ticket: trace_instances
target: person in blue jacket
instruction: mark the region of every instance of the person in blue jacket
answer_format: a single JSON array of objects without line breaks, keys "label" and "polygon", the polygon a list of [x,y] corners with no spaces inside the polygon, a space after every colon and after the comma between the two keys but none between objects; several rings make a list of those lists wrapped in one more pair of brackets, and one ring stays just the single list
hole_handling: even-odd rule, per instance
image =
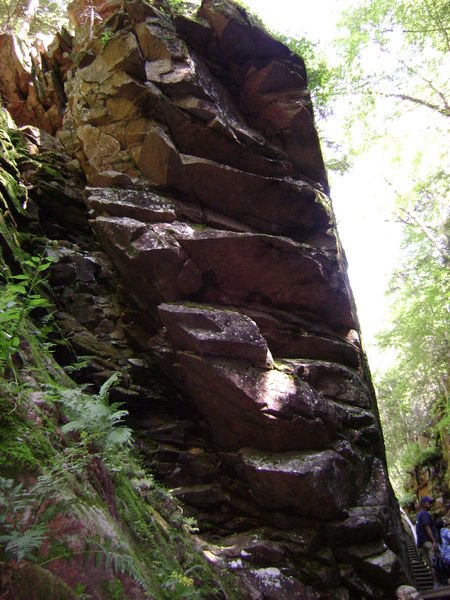
[{"label": "person in blue jacket", "polygon": [[433,557],[434,553],[439,551],[437,536],[432,517],[430,513],[431,507],[434,502],[434,499],[428,496],[423,496],[420,501],[421,509],[417,517],[416,524],[417,544],[423,556],[431,571],[435,587],[439,587],[439,582],[438,575],[433,567]]},{"label": "person in blue jacket", "polygon": [[440,552],[440,562],[439,577],[441,585],[448,585],[448,581],[450,576],[450,529],[447,528],[445,523],[441,517],[435,523],[438,534],[438,540]]},{"label": "person in blue jacket", "polygon": [[444,527],[441,531],[441,543],[440,547],[441,553],[442,558],[447,567],[450,568],[450,529]]}]

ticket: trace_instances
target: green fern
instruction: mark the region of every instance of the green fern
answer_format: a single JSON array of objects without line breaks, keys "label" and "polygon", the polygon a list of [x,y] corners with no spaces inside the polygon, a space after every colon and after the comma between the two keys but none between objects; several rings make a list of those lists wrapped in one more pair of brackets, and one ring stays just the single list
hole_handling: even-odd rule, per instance
[{"label": "green fern", "polygon": [[116,372],[111,375],[100,388],[98,396],[99,400],[107,404],[109,397],[109,390],[115,385],[119,382],[119,374]]},{"label": "green fern", "polygon": [[48,269],[55,260],[51,257],[40,255],[22,261],[23,274],[11,275],[7,270],[0,274],[4,282],[0,284],[0,375],[4,375],[8,367],[17,379],[13,359],[14,355],[20,352],[20,344],[23,325],[25,321],[36,308],[48,308],[52,307],[47,299],[41,295],[40,291],[46,283]]},{"label": "green fern", "polygon": [[102,458],[108,467],[117,468],[117,459],[122,452],[132,445],[132,430],[122,424],[129,411],[119,408],[123,405],[117,402],[109,404],[108,401],[110,388],[118,383],[119,378],[116,372],[102,385],[97,395],[90,395],[79,388],[54,389],[53,397],[61,403],[69,420],[62,428],[62,433],[67,434],[75,432],[80,434],[82,444],[95,448],[102,452]]},{"label": "green fern", "polygon": [[38,524],[29,528],[24,531],[20,531],[15,528],[8,533],[0,536],[0,543],[5,545],[5,551],[18,560],[29,559],[33,558],[35,554],[40,548],[43,542],[47,538],[46,533],[47,527],[43,524]]},{"label": "green fern", "polygon": [[39,523],[36,518],[40,505],[32,501],[33,492],[25,489],[23,484],[15,484],[14,480],[0,477],[0,506],[2,510],[0,516],[0,544],[4,545],[5,552],[17,560],[29,559],[33,557],[39,549],[46,538],[47,527],[45,523]]},{"label": "green fern", "polygon": [[146,591],[149,591],[148,584],[142,576],[136,566],[136,559],[129,553],[127,545],[123,543],[114,544],[111,538],[107,537],[102,543],[99,539],[92,539],[86,544],[85,553],[85,561],[94,554],[96,567],[99,568],[104,562],[104,568],[107,569],[111,568],[116,576],[126,573],[129,576]]}]

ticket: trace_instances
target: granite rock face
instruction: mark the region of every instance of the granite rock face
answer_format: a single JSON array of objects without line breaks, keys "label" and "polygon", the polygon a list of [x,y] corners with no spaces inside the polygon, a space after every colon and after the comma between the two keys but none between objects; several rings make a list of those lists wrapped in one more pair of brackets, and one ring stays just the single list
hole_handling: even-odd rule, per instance
[{"label": "granite rock face", "polygon": [[[52,275],[66,298],[73,280],[118,277],[128,299],[129,320],[97,299],[64,313],[67,327],[80,335],[80,347],[107,357],[93,378],[100,382],[112,363],[124,365],[130,385],[119,392],[135,413],[139,430],[153,448],[146,451],[152,468],[199,521],[199,547],[212,564],[229,568],[240,579],[250,598],[386,598],[401,580],[403,555],[398,513],[388,478],[375,397],[360,341],[358,323],[335,222],[302,59],[261,29],[243,9],[228,1],[204,0],[196,16],[173,15],[164,0],[150,4],[133,0],[103,6],[95,37],[87,40],[81,17],[84,6],[72,3],[70,13],[76,30],[70,66],[64,70],[66,109],[57,137],[83,170],[88,183],[84,195],[89,222],[107,258],[98,252],[92,260],[66,247]],[[149,360],[158,366],[172,392],[170,404],[157,410],[146,390],[155,372],[143,367]]]}]

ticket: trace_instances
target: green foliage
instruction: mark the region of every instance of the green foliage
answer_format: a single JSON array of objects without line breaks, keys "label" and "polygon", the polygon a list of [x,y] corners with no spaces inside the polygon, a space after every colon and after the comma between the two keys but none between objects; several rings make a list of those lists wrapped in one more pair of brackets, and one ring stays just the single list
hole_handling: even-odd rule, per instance
[{"label": "green foliage", "polygon": [[[0,164],[0,210],[13,211],[19,213],[23,213],[27,200],[27,189],[20,181],[16,161],[18,153],[12,139],[11,130],[13,123],[9,114],[4,108],[0,106],[0,154],[3,159]],[[7,230],[2,218],[0,218],[0,235],[4,236],[10,234]]]},{"label": "green foliage", "polygon": [[104,383],[97,395],[85,394],[81,388],[53,388],[53,397],[62,405],[69,420],[61,429],[64,434],[75,432],[80,434],[81,443],[88,449],[94,449],[102,452],[103,460],[111,469],[120,468],[120,463],[123,458],[123,454],[132,442],[131,430],[122,424],[124,419],[128,415],[128,411],[120,409],[121,403],[108,403],[109,389],[118,382],[118,375],[114,374]]},{"label": "green foliage", "polygon": [[200,6],[202,0],[167,0],[168,9],[165,9],[162,5],[160,9],[164,12],[171,13],[172,15],[177,14],[181,14],[190,18],[195,18],[195,14]]},{"label": "green foliage", "polygon": [[106,30],[104,31],[103,31],[100,38],[102,47],[102,49],[104,49],[108,42],[108,41],[114,37],[114,32],[110,30]]},{"label": "green foliage", "polygon": [[54,0],[0,0],[0,31],[31,35],[56,33],[62,26],[68,26],[68,21],[66,10],[67,3]]},{"label": "green foliage", "polygon": [[[12,473],[18,469],[23,472],[36,472],[40,466],[51,454],[51,448],[47,439],[35,430],[30,431],[25,419],[19,417],[7,428],[3,430],[0,436],[0,467],[6,472]],[[0,421],[4,427],[6,419],[2,418]]]},{"label": "green foliage", "polygon": [[448,177],[440,171],[422,181],[416,182],[409,193],[398,197],[396,213],[404,228],[404,243],[402,259],[392,278],[389,293],[391,303],[390,324],[378,337],[380,348],[395,350],[395,358],[391,366],[377,381],[382,417],[387,445],[389,462],[398,474],[421,464],[421,457],[413,452],[411,445],[405,455],[404,445],[416,443],[422,433],[430,439],[448,434],[449,412],[449,375],[448,356],[449,346],[448,333],[450,323],[448,305],[450,286],[447,252],[449,225],[446,203],[450,187]]},{"label": "green foliage", "polygon": [[33,497],[34,493],[25,489],[23,484],[15,484],[14,480],[0,477],[0,527],[0,544],[4,545],[7,556],[12,557],[18,560],[31,559],[35,557],[45,538],[46,524],[36,522],[36,511],[29,513],[31,508],[30,501]]},{"label": "green foliage", "polygon": [[119,579],[114,579],[112,582],[108,581],[104,582],[103,588],[107,596],[111,600],[126,600],[125,591]]},{"label": "green foliage", "polygon": [[414,493],[410,492],[409,493],[405,493],[399,496],[398,501],[400,506],[403,507],[407,506],[414,503],[416,499],[416,497]]},{"label": "green foliage", "polygon": [[427,464],[431,464],[442,457],[442,452],[438,446],[433,446],[423,447],[418,442],[414,442],[407,445],[403,451],[401,458],[403,469],[411,473],[417,468]]},{"label": "green foliage", "polygon": [[18,560],[29,559],[34,558],[34,556],[41,546],[45,538],[46,526],[42,524],[25,529],[22,533],[17,528],[8,533],[0,536],[0,543],[5,544],[5,552]]},{"label": "green foliage", "polygon": [[79,582],[75,585],[75,586],[73,590],[76,595],[78,600],[86,599],[87,600],[90,598],[85,594],[86,586],[86,585]]},{"label": "green foliage", "polygon": [[32,412],[29,408],[25,399],[31,391],[25,386],[20,386],[11,382],[0,380],[0,472],[11,476],[18,472],[27,473],[36,473],[41,465],[45,465],[52,461],[54,453],[50,440],[54,433],[54,426],[44,413],[36,417],[45,427],[45,431],[34,421],[29,422]]},{"label": "green foliage", "polygon": [[177,12],[182,10],[183,4],[184,4],[183,0],[168,0],[168,2],[172,10]]},{"label": "green foliage", "polygon": [[[74,442],[61,451],[53,453],[51,463],[37,478],[34,484],[27,487],[23,483],[17,484],[11,479],[0,477],[0,544],[4,547],[3,551],[9,559],[39,561],[43,566],[57,559],[71,559],[74,553],[60,540],[50,539],[50,551],[45,560],[40,559],[40,551],[43,541],[49,538],[48,524],[60,513],[68,513],[73,514],[81,510],[86,501],[91,502],[96,499],[96,495],[90,484],[86,474],[93,455],[84,442]],[[139,560],[131,553],[128,544],[124,542],[113,542],[108,538],[102,541],[94,538],[89,540],[84,551],[87,558],[93,554],[98,568],[112,569],[116,574],[126,573],[133,577],[144,589],[149,589],[138,568]],[[105,402],[112,381],[108,381],[98,396]],[[116,439],[113,446],[108,445],[108,450],[119,450]],[[53,402],[54,386],[47,400]],[[16,438],[16,446],[21,447],[22,438]]]},{"label": "green foliage", "polygon": [[[0,284],[0,375],[4,375],[7,367],[15,372],[13,358],[16,353],[20,353],[21,331],[25,321],[35,309],[51,308],[50,302],[40,293],[47,280],[47,271],[55,259],[43,256],[30,257],[22,262],[23,274],[11,275],[8,271],[1,273],[3,280]],[[40,335],[45,334],[45,329],[41,328]]]},{"label": "green foliage", "polygon": [[349,9],[344,15],[343,21],[353,34],[352,25],[358,25],[357,33],[349,45],[354,58],[360,54],[361,45],[366,45],[375,40],[384,45],[389,43],[391,35],[395,32],[401,34],[410,44],[414,44],[418,49],[423,50],[430,45],[443,53],[450,49],[448,34],[450,19],[447,0],[375,0],[366,0]]},{"label": "green foliage", "polygon": [[354,4],[342,15],[339,40],[335,44],[338,68],[330,82],[331,93],[328,100],[338,113],[350,156],[361,157],[370,152],[369,161],[381,154],[394,175],[388,174],[395,202],[391,208],[395,221],[403,226],[402,256],[391,281],[389,293],[391,307],[388,323],[378,339],[378,346],[392,357],[390,367],[375,378],[390,472],[398,493],[407,485],[407,471],[422,463],[422,449],[413,452],[414,444],[442,444],[448,433],[449,398],[448,343],[449,313],[448,239],[449,235],[448,195],[450,187],[446,167],[447,120],[450,115],[447,68],[450,16],[447,0],[363,0]]},{"label": "green foliage", "polygon": [[[159,485],[137,464],[133,462],[131,482],[123,471],[115,476],[115,487],[122,521],[128,525],[135,535],[142,550],[140,555],[152,577],[152,590],[158,589],[158,597],[162,600],[171,600],[175,598],[204,598],[221,596],[217,578],[199,554],[193,551],[187,533],[195,530],[195,523],[193,519],[184,516],[182,511],[168,490]],[[226,598],[235,598],[234,592],[223,577],[222,582],[226,587]],[[195,571],[202,582],[201,589],[196,588],[191,574]],[[179,554],[183,565],[189,565],[189,569],[181,568]]]},{"label": "green foliage", "polygon": [[170,596],[173,600],[194,599],[201,599],[200,591],[195,589],[193,579],[188,577],[187,576],[176,571],[172,571],[169,576],[169,578],[164,581],[163,586],[169,592]]},{"label": "green foliage", "polygon": [[365,140],[367,144],[370,137],[379,134],[376,130],[381,120],[396,118],[412,108],[420,108],[440,116],[450,117],[446,56],[449,50],[448,32],[450,27],[448,4],[447,0],[365,0],[352,7],[344,13],[340,24],[342,35],[336,47],[342,65],[341,76],[336,82],[336,96],[346,95],[348,105],[346,120],[352,143],[356,140],[356,131],[363,121],[366,128]]},{"label": "green foliage", "polygon": [[[129,544],[125,542],[115,542],[110,537],[106,537],[104,542],[97,538],[92,538],[87,541],[84,553],[84,561],[88,560],[92,554],[95,558],[95,562],[97,569],[103,566],[107,570],[112,569],[116,576],[125,573],[132,577],[144,590],[149,591],[148,584],[138,568],[140,561],[135,556],[130,553],[131,548]],[[113,588],[116,594],[121,590],[116,584]]]}]

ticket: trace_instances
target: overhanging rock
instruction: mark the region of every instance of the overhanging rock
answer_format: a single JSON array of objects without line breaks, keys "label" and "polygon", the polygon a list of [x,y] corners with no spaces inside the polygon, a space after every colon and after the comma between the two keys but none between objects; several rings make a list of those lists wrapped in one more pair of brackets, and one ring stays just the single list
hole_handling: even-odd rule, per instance
[{"label": "overhanging rock", "polygon": [[[167,421],[150,419],[147,434],[157,446],[152,465],[162,480],[174,487],[198,521],[205,555],[213,562],[231,568],[253,598],[336,598],[385,598],[401,579],[402,548],[399,515],[388,479],[376,401],[360,340],[359,327],[338,237],[302,59],[261,29],[243,8],[228,1],[204,0],[196,17],[172,15],[168,2],[135,0],[108,6],[92,40],[86,40],[81,17],[84,5],[72,4],[78,65],[64,71],[68,104],[59,138],[82,168],[89,184],[84,193],[92,228],[119,273],[135,315],[133,343],[152,355],[179,393],[169,408]],[[231,554],[226,541],[236,533],[254,541],[243,546],[239,558]],[[203,423],[189,439],[187,421]],[[255,553],[256,567],[246,554]]]}]

